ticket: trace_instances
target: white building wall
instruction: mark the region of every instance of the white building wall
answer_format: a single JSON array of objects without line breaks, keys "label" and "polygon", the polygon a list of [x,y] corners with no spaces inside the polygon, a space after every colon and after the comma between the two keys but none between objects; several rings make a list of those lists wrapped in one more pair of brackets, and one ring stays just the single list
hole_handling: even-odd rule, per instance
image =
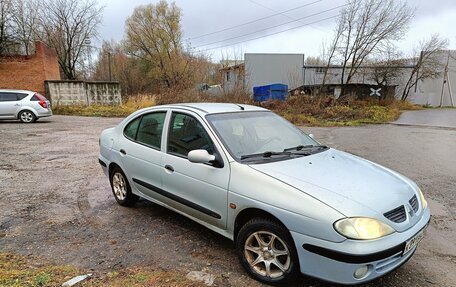
[{"label": "white building wall", "polygon": [[238,68],[236,69],[228,69],[224,70],[222,75],[223,77],[223,88],[225,92],[231,92],[233,91],[240,86],[242,86],[242,82],[243,80],[240,74],[240,69]]},{"label": "white building wall", "polygon": [[303,81],[303,76],[304,54],[268,54],[246,53],[244,56],[246,79],[246,86],[249,92],[252,92],[253,87],[279,83],[288,85],[288,89],[293,89],[302,85]]},{"label": "white building wall", "polygon": [[[446,65],[448,60],[448,80],[445,84],[443,72],[441,76],[434,79],[427,79],[418,82],[416,93],[414,87],[412,90],[408,98],[409,101],[418,104],[434,106],[440,106],[440,102],[442,97],[442,106],[456,106],[456,50],[450,50],[448,51],[442,51],[440,57],[440,69],[444,71]],[[451,101],[451,95],[453,99],[453,104]],[[441,92],[443,87],[443,93]]]}]

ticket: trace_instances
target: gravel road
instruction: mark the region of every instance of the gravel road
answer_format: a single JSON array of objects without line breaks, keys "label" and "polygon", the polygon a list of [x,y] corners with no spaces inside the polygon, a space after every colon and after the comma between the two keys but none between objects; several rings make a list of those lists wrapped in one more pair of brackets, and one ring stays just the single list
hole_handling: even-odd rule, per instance
[{"label": "gravel road", "polygon": [[[43,119],[34,124],[21,124],[17,122],[0,122],[0,144],[2,152],[0,166],[0,250],[27,255],[40,256],[57,264],[71,264],[96,271],[118,270],[125,267],[148,266],[175,271],[184,274],[193,270],[204,270],[216,276],[215,284],[219,286],[263,286],[248,277],[239,264],[230,241],[179,215],[149,202],[141,201],[132,209],[118,206],[111,193],[108,180],[103,174],[98,163],[98,136],[103,129],[116,125],[121,120],[114,118],[93,118],[62,116],[54,116],[48,120]],[[324,144],[365,157],[398,171],[416,181],[423,189],[428,199],[433,215],[427,234],[413,258],[398,270],[365,286],[456,286],[456,193],[454,187],[456,180],[456,129],[389,125],[371,125],[362,127],[344,128],[304,128],[306,132],[311,132]],[[318,280],[302,276],[297,286],[332,286]]]}]

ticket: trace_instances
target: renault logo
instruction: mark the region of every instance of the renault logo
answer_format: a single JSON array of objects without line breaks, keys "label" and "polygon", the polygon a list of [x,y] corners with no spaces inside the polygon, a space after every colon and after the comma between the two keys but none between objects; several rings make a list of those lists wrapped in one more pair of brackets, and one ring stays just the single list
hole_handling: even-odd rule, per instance
[{"label": "renault logo", "polygon": [[408,206],[410,205],[405,205],[405,208],[406,210],[409,215],[409,217],[411,217],[415,214],[414,213],[413,209]]}]

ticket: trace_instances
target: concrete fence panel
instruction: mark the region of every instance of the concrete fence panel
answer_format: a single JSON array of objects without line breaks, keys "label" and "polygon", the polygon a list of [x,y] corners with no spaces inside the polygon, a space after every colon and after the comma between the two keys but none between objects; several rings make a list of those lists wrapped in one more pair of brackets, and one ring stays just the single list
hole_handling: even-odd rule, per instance
[{"label": "concrete fence panel", "polygon": [[121,95],[120,84],[117,82],[95,82],[73,81],[45,81],[46,95],[50,100],[53,107],[64,105],[90,105],[94,104],[101,105],[117,105],[121,104]]}]

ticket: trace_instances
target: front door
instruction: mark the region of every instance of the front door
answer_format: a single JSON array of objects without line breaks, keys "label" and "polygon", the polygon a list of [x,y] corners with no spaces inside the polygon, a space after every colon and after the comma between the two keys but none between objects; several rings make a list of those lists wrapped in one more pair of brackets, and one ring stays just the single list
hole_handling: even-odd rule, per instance
[{"label": "front door", "polygon": [[[225,230],[226,226],[227,204],[227,194],[230,172],[229,165],[223,154],[220,154],[221,148],[214,144],[215,139],[202,123],[197,116],[188,112],[181,112],[173,111],[170,118],[167,135],[166,152],[163,156],[162,175],[163,190],[168,194],[168,204],[196,218]],[[188,152],[197,149],[205,149],[211,154],[216,154],[226,163],[221,167],[215,167],[209,164],[199,164],[190,162],[187,158]]]}]

